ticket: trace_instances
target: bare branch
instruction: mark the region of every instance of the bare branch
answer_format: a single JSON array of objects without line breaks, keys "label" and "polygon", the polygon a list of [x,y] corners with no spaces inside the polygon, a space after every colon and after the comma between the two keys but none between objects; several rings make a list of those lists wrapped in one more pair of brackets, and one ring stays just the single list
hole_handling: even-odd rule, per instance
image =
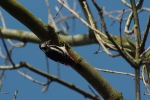
[{"label": "bare branch", "polygon": [[14,99],[12,100],[16,100],[17,96],[18,90],[15,90],[14,97]]},{"label": "bare branch", "polygon": [[[148,67],[149,67],[149,66],[145,64],[145,65],[142,66],[142,78],[144,85],[150,95],[150,91],[148,87],[150,86],[150,71]],[[147,78],[144,77],[144,73],[145,74]]]},{"label": "bare branch", "polygon": [[150,28],[150,13],[149,15],[146,27],[144,34],[144,36],[141,42],[141,46],[140,44],[141,48],[141,52],[142,50],[143,52],[145,45],[148,35]]},{"label": "bare branch", "polygon": [[95,0],[92,0],[95,6],[99,13],[100,18],[105,32],[108,38],[112,43],[115,47],[116,49],[117,47],[118,52],[121,54],[124,59],[132,65],[132,67],[137,66],[138,63],[137,62],[123,47],[123,49],[117,44],[117,40],[116,42],[111,35],[109,33],[105,24],[105,23],[102,11],[102,7],[100,7],[96,4]]},{"label": "bare branch", "polygon": [[130,4],[125,1],[127,0],[121,0],[123,4],[124,3],[127,7],[131,8],[131,5]]},{"label": "bare branch", "polygon": [[142,93],[145,95],[150,96],[150,94],[146,93]]},{"label": "bare branch", "polygon": [[[110,53],[101,40],[102,40],[100,36],[94,31],[94,34],[98,43],[101,45],[106,53],[107,54],[112,57],[113,57],[113,54]],[[88,16],[89,22],[90,23],[92,28],[96,29],[96,27],[92,19],[92,17],[89,11],[85,1],[83,1],[84,6]]]},{"label": "bare branch", "polygon": [[[128,17],[127,22],[126,20],[125,30],[124,30],[126,38],[128,42],[131,46],[135,47],[134,43],[132,41],[128,35],[128,34],[125,33],[133,33],[133,30],[129,31],[129,26],[130,28],[131,21],[133,17],[133,13],[132,10]],[[140,0],[136,5],[137,9],[140,9],[142,6],[144,0]]]},{"label": "bare branch", "polygon": [[53,19],[50,7],[49,1],[47,0],[45,0],[48,11],[48,24],[51,24],[51,22],[53,26],[57,31],[58,29],[55,22],[54,23],[54,19]]},{"label": "bare branch", "polygon": [[3,28],[6,28],[6,26],[4,18],[0,10],[0,17],[2,24]]},{"label": "bare branch", "polygon": [[0,92],[0,94],[9,94],[9,92]]},{"label": "bare branch", "polygon": [[21,75],[30,80],[33,82],[38,83],[36,84],[43,85],[44,86],[49,84],[51,82],[46,83],[40,82],[37,80],[36,80],[30,76],[25,73],[22,72],[18,70],[17,72]]},{"label": "bare branch", "polygon": [[7,53],[9,59],[12,65],[15,66],[15,65],[12,59],[11,58],[10,54],[8,50],[5,42],[3,36],[3,35],[0,31],[0,34],[2,38],[2,42]]},{"label": "bare branch", "polygon": [[4,56],[2,52],[2,51],[0,46],[0,58],[1,56],[4,60],[6,57],[7,56]]},{"label": "bare branch", "polygon": [[57,12],[55,16],[52,18],[55,19],[60,12],[63,6],[61,5],[60,9],[56,8]]},{"label": "bare branch", "polygon": [[142,57],[149,51],[150,51],[150,46],[139,56]]},{"label": "bare branch", "polygon": [[58,24],[64,21],[65,23],[66,20],[75,18],[75,16],[74,15],[70,15],[68,16],[64,16],[54,22],[57,24]]},{"label": "bare branch", "polygon": [[[111,73],[124,75],[135,77],[135,74],[124,72],[116,71],[104,69],[98,68],[94,68],[97,70],[103,72]],[[139,78],[142,80],[142,77]]]},{"label": "bare branch", "polygon": [[85,21],[75,12],[63,3],[62,1],[58,0],[57,1],[61,4],[66,8],[73,14],[81,21],[82,21],[82,23],[86,25],[88,27],[94,31],[98,33],[102,36],[106,38],[108,37],[101,32],[91,27],[91,25],[90,25]]},{"label": "bare branch", "polygon": [[83,97],[90,98],[96,100],[101,100],[96,96],[94,96],[84,91],[72,84],[69,84],[69,83],[62,80],[56,77],[42,71],[37,69],[38,68],[33,67],[30,65],[24,62],[20,62],[20,64],[16,64],[13,68],[13,66],[0,66],[0,70],[5,70],[3,69],[7,70],[11,70],[20,68],[24,67],[27,68],[32,71],[45,77],[51,79],[51,80],[59,83],[77,92],[83,95],[85,96]]},{"label": "bare branch", "polygon": [[[64,28],[64,32],[67,34],[69,27],[69,26],[66,20],[64,20],[64,22],[66,26],[66,28]],[[57,5],[55,8],[58,13],[59,11],[58,15],[59,14],[61,18],[62,20],[64,18],[61,12],[60,11],[60,9],[62,8],[58,9]],[[63,7],[63,6],[62,5],[62,7]],[[72,16],[72,18],[73,18],[73,17]]]},{"label": "bare branch", "polygon": [[[134,0],[130,0],[132,7],[133,14],[134,22],[134,30],[136,45],[136,54],[135,58],[138,59],[140,54],[140,45],[141,37],[140,33],[141,33],[140,29],[138,16],[137,11],[138,7],[136,5]],[[142,0],[140,1],[145,1],[143,0]],[[141,3],[140,5],[142,5]]]},{"label": "bare branch", "polygon": [[[16,40],[18,40],[27,42],[38,43],[38,44],[41,43],[41,42],[38,37],[31,32],[19,30],[9,29],[0,28],[2,35],[3,33],[4,38],[8,38]],[[62,38],[68,43],[72,46],[78,46],[90,44],[96,43],[96,40],[94,41],[90,39],[89,34],[85,34],[69,35],[60,35],[62,34],[58,35]]]}]

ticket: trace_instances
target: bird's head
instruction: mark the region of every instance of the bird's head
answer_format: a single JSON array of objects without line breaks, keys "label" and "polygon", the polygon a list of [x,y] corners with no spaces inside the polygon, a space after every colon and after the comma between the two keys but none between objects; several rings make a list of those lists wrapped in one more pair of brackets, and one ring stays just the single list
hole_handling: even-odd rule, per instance
[{"label": "bird's head", "polygon": [[47,44],[48,43],[44,42],[40,44],[39,47],[45,54],[47,49]]}]

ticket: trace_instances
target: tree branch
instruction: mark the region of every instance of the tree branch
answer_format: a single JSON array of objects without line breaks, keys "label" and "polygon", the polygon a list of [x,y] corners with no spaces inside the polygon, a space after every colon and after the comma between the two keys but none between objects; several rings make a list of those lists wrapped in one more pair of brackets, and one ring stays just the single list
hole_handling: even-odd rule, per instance
[{"label": "tree branch", "polygon": [[[47,25],[46,25],[37,18],[30,12],[28,10],[15,0],[0,0],[0,6],[4,9],[15,18],[23,24],[28,28],[39,38],[43,41],[49,40],[49,37],[51,37],[48,29]],[[52,33],[54,33],[54,31],[52,27],[51,28]]]},{"label": "tree branch", "polygon": [[[4,38],[7,38],[21,41],[26,42],[36,43],[40,43],[41,41],[34,33],[26,31],[20,30],[9,29],[1,28],[0,26],[0,31],[3,35]],[[96,40],[91,40],[89,34],[87,33],[88,34],[84,34],[70,35],[65,35],[59,34],[59,36],[72,46],[79,46],[92,44],[96,43]],[[0,37],[1,39],[1,35]]]},{"label": "tree branch", "polygon": [[144,51],[145,44],[147,39],[150,28],[150,13],[149,15],[146,27],[144,34],[144,36],[141,42],[141,51]]},{"label": "tree branch", "polygon": [[[137,8],[134,0],[130,0],[132,8],[134,20],[134,30],[135,38],[136,44],[135,42],[136,46],[136,53],[135,58],[138,59],[139,59],[139,56],[141,52],[140,53],[140,49],[141,35],[140,28],[138,16],[137,12]],[[141,0],[141,1],[142,1],[143,0]]]},{"label": "tree branch", "polygon": [[[0,4],[2,7],[3,8],[14,17],[21,22],[31,30],[37,37],[43,41],[54,39],[52,40],[52,44],[62,45],[66,44],[67,49],[69,54],[75,59],[76,63],[77,64],[70,66],[74,69],[83,77],[96,89],[99,94],[101,94],[104,99],[117,98],[118,100],[123,99],[122,94],[113,88],[98,72],[89,64],[75,52],[73,51],[69,45],[56,34],[54,28],[50,26],[47,26],[44,24],[38,19],[34,16],[20,4],[15,0],[0,0]],[[94,31],[96,31],[101,34],[102,33],[97,30]],[[43,75],[45,75],[44,72]]]},{"label": "tree branch", "polygon": [[69,83],[62,80],[54,76],[49,74],[49,73],[44,72],[36,68],[25,62],[20,62],[20,64],[15,64],[14,68],[13,66],[0,66],[0,70],[11,70],[18,69],[24,67],[34,72],[43,76],[44,77],[51,79],[51,80],[59,83],[77,92],[78,92],[88,98],[90,98],[96,100],[101,100],[96,96],[94,96],[84,91],[77,87],[72,84],[69,84]]},{"label": "tree branch", "polygon": [[[96,4],[95,0],[92,0],[94,5],[95,5],[96,9],[98,10],[101,21],[106,35],[107,35],[108,38],[117,49],[118,51],[125,60],[133,67],[139,65],[139,62],[134,59],[124,48],[119,46],[118,43],[118,41],[114,40],[113,36],[110,35],[105,24],[104,17],[103,19],[102,7],[100,7]],[[121,39],[119,42],[120,44]],[[120,40],[120,37],[119,38]]]}]

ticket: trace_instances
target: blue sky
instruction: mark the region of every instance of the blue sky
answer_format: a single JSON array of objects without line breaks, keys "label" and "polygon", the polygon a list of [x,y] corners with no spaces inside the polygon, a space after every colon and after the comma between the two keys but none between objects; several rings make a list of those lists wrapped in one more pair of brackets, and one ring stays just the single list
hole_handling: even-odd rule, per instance
[{"label": "blue sky", "polygon": [[[41,91],[43,86],[36,84],[17,73],[17,70],[6,70],[3,80],[3,88],[0,90],[3,92],[9,92],[9,94],[0,95],[0,100],[13,100],[14,91],[17,90],[19,91],[17,95],[17,100],[51,100],[49,99],[56,100],[85,100],[84,96],[58,83],[52,82],[47,92],[43,94]],[[134,73],[133,69],[125,60],[120,57],[114,58],[109,57],[106,53],[93,54],[98,48],[98,44],[92,44],[92,45],[73,47],[74,50],[78,53],[94,67],[113,70],[127,72]],[[21,48],[14,49],[12,53],[12,57],[13,61],[17,64],[21,61],[25,61],[35,67],[44,71],[46,71],[46,62],[44,53],[40,50],[38,44],[27,43],[25,47]],[[123,93],[124,98],[127,100],[135,100],[134,85],[134,81],[132,77],[101,72],[100,73],[114,88]],[[92,94],[92,93],[88,87],[89,83],[70,67],[66,66],[60,64],[60,73],[61,79],[73,84],[82,89]],[[30,11],[38,18],[42,20],[45,23],[47,23],[47,8],[44,0],[37,0],[36,2],[33,0],[17,0]],[[0,9],[5,19],[6,27],[11,29],[31,31],[28,29],[18,21],[1,8]],[[99,5],[104,6],[107,11],[121,10],[128,8],[122,4],[120,0],[99,0]],[[69,31],[68,33],[72,35],[78,34],[87,33],[88,31],[87,27],[82,24],[78,19],[75,19],[75,28],[70,27]],[[119,35],[119,23],[117,20],[113,26],[110,25],[114,21],[106,16],[105,19],[109,32],[115,35]],[[46,82],[47,79],[32,72],[27,69],[23,68],[18,70],[25,72],[33,78],[42,82]],[[141,30],[142,32],[145,28],[148,17],[148,12],[143,12],[139,15],[140,19]],[[57,63],[49,59],[50,67],[50,73],[53,75],[58,76],[58,70]],[[60,4],[55,1],[50,0],[50,5],[53,16],[56,14],[55,7],[56,6],[60,7]],[[93,14],[97,20],[98,18],[98,14],[92,3],[89,1],[90,6]],[[85,19],[83,15],[82,10],[77,2],[77,10],[84,19]],[[61,12],[65,16],[70,15],[69,10],[68,12],[64,7]],[[146,92],[145,87],[141,81],[141,93]],[[150,2],[149,0],[145,0],[144,7],[149,7]],[[2,47],[2,53],[6,54],[5,50],[3,49],[2,42],[0,42],[0,46]],[[146,100],[150,97],[142,95],[142,100]],[[0,58],[0,65],[3,65],[4,59]],[[74,21],[68,20],[70,26],[72,26]],[[73,0],[68,0],[71,7],[73,4]],[[124,21],[122,25],[122,30],[124,30]],[[147,42],[146,47],[149,47],[149,42]],[[8,43],[7,47],[9,48],[10,46]],[[129,14],[125,14],[126,17]],[[17,40],[12,42],[18,42]]]}]

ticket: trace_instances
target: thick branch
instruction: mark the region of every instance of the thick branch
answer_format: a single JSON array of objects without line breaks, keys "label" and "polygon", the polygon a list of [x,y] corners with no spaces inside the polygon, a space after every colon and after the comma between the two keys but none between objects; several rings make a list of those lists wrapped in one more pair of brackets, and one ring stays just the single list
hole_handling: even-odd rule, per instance
[{"label": "thick branch", "polygon": [[[26,42],[36,43],[40,43],[41,41],[36,35],[31,32],[21,30],[17,30],[11,29],[0,28],[0,32],[2,33],[4,38],[7,38],[21,41]],[[92,44],[96,43],[96,40],[90,39],[90,37],[88,33],[87,34],[83,34],[71,35],[62,35],[60,34],[59,36],[72,46],[79,46]]]},{"label": "thick branch", "polygon": [[136,100],[141,100],[141,96],[139,95],[141,95],[140,90],[140,66],[139,68],[135,68],[135,80],[136,94]]}]

